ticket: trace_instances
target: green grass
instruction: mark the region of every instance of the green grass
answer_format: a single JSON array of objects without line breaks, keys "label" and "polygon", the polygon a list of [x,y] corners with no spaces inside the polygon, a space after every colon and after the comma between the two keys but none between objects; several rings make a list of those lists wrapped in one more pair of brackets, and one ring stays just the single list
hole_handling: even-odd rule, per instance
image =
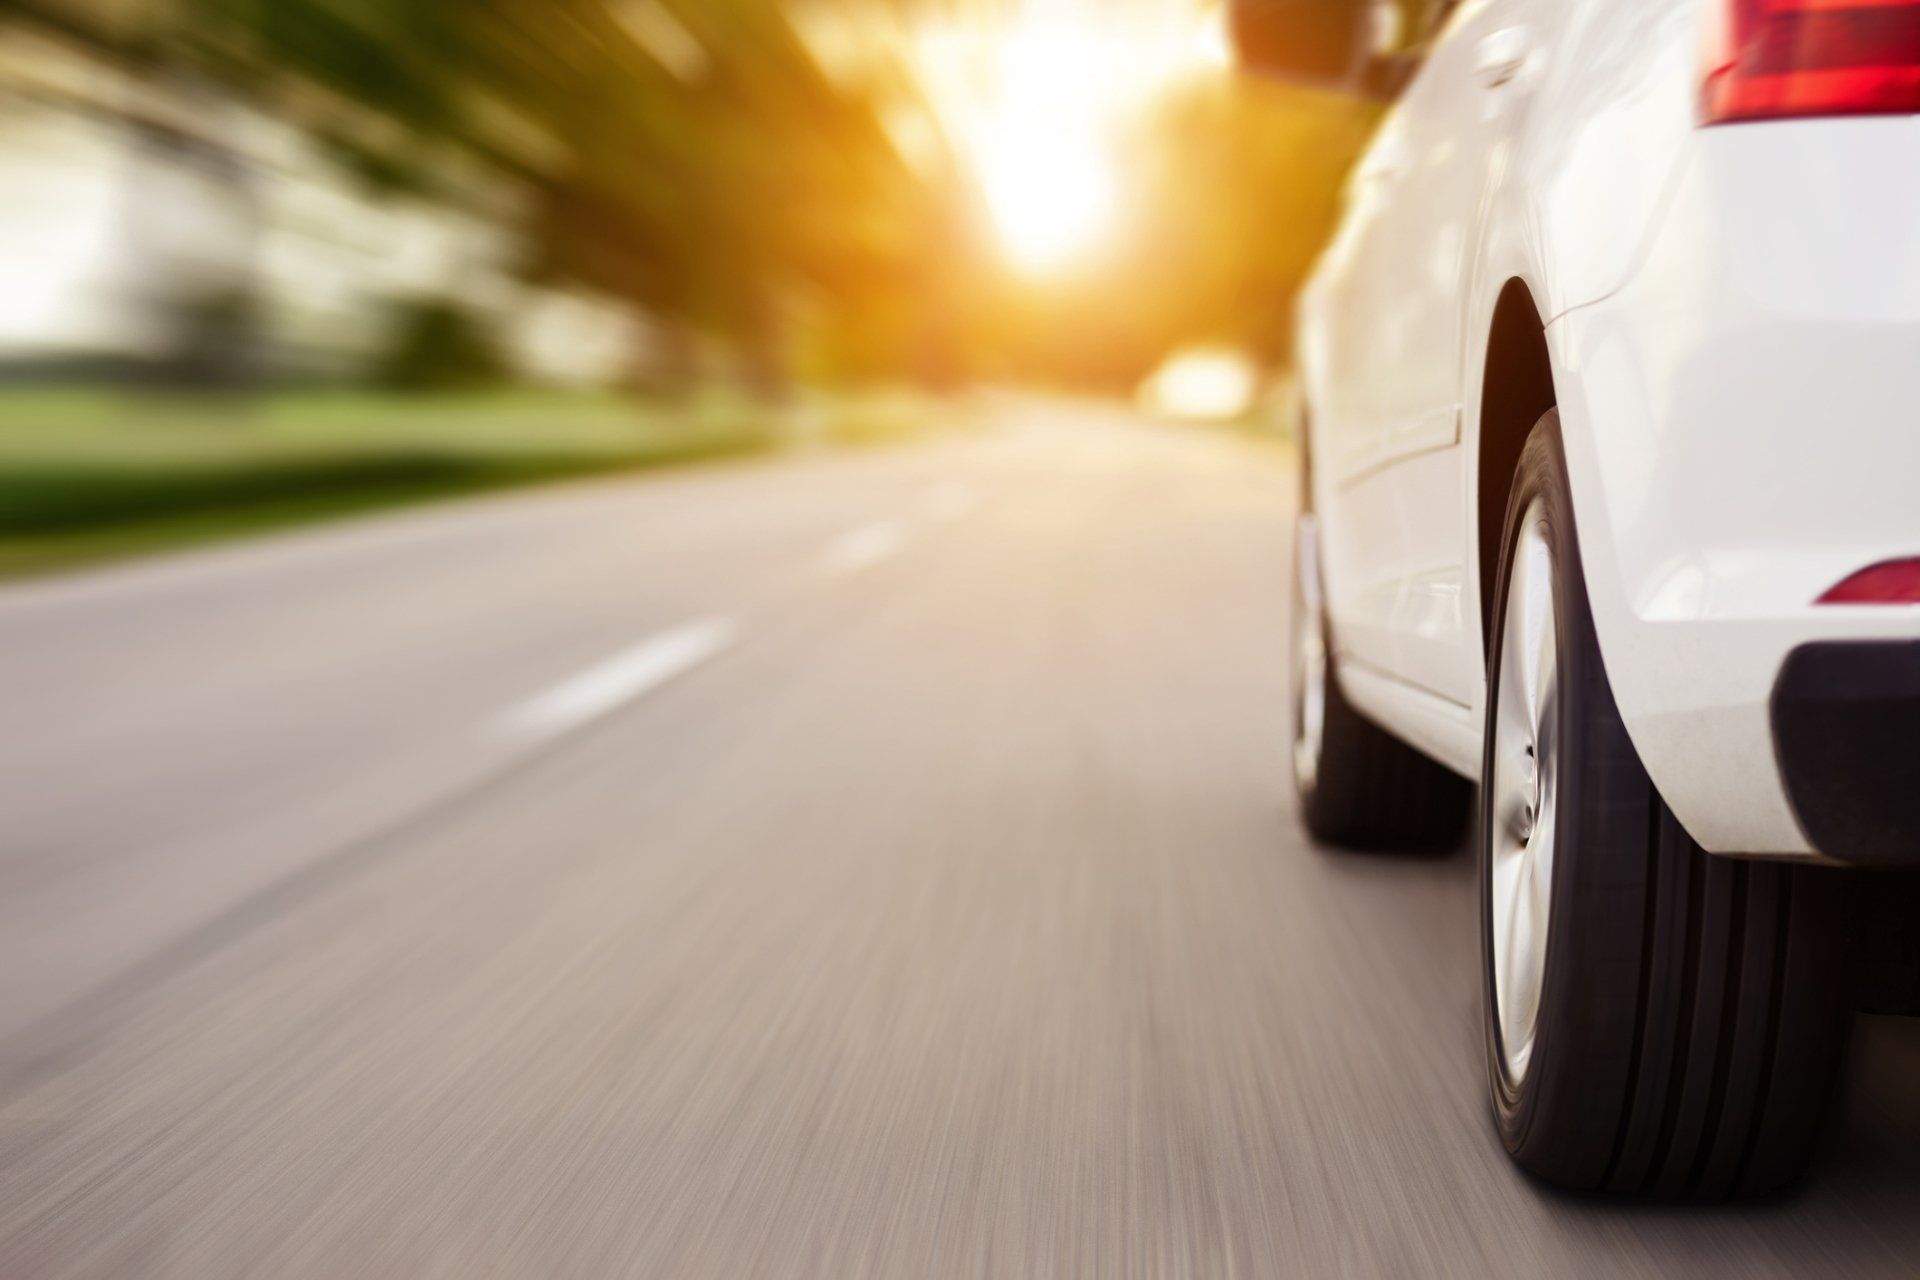
[{"label": "green grass", "polygon": [[238,401],[177,396],[129,395],[95,389],[0,390],[0,576],[14,576],[510,486],[758,452],[798,443],[870,443],[909,434],[943,416],[911,397],[815,399],[781,410],[718,391],[675,402],[529,391],[453,397],[400,397],[351,392],[291,393]]}]

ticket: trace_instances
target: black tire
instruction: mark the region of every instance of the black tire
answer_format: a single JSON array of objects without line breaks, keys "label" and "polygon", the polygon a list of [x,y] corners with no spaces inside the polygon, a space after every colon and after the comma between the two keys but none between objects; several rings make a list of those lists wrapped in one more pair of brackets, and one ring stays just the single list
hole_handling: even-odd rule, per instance
[{"label": "black tire", "polygon": [[[1303,487],[1302,514],[1296,529],[1292,603],[1291,771],[1303,824],[1318,842],[1355,849],[1447,850],[1459,846],[1472,808],[1471,784],[1386,732],[1353,708],[1342,692],[1335,646],[1320,602],[1317,530]],[[1306,742],[1310,681],[1319,684],[1320,729],[1314,745]],[[1311,659],[1316,645],[1321,663],[1316,676]]]},{"label": "black tire", "polygon": [[[1561,1187],[1682,1199],[1762,1194],[1792,1181],[1805,1166],[1823,1114],[1849,1022],[1839,907],[1841,872],[1711,857],[1689,838],[1650,782],[1626,733],[1604,670],[1585,588],[1557,414],[1549,411],[1536,426],[1522,454],[1506,518],[1490,650],[1487,740],[1478,828],[1488,1071],[1499,1136],[1525,1170]],[[1501,1042],[1492,930],[1495,722],[1510,585],[1523,522],[1531,545],[1547,542],[1557,626],[1557,760],[1545,947],[1531,1051],[1518,1080],[1511,1079]]]}]

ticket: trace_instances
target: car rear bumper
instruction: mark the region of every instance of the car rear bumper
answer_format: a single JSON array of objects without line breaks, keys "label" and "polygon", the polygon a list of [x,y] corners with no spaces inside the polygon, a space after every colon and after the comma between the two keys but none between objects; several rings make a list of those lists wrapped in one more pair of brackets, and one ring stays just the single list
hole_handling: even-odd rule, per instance
[{"label": "car rear bumper", "polygon": [[[1715,853],[1920,864],[1920,827],[1873,782],[1881,816],[1908,823],[1905,842],[1833,818],[1850,791],[1818,757],[1853,759],[1883,739],[1870,697],[1819,694],[1807,681],[1832,683],[1854,662],[1879,673],[1883,643],[1920,639],[1920,606],[1819,606],[1816,598],[1848,575],[1878,561],[1920,554],[1920,119],[1809,121],[1701,130],[1638,268],[1620,289],[1549,324],[1588,587],[1607,671],[1627,726],[1657,787],[1692,835]],[[1910,746],[1903,763],[1920,793],[1920,763]]]}]

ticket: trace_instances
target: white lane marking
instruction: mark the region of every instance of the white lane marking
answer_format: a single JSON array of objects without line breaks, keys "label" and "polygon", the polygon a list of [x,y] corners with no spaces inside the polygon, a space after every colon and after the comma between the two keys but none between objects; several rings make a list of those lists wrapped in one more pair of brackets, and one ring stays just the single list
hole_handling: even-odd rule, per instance
[{"label": "white lane marking", "polygon": [[580,726],[654,690],[712,658],[735,643],[739,631],[730,619],[712,618],[688,623],[650,638],[582,672],[517,707],[507,718],[506,727],[518,733],[550,736]]},{"label": "white lane marking", "polygon": [[848,531],[829,544],[821,560],[822,568],[831,573],[853,573],[873,566],[899,553],[905,542],[903,530],[894,522],[877,522]]},{"label": "white lane marking", "polygon": [[936,522],[945,522],[959,519],[970,513],[978,505],[979,495],[972,487],[957,481],[946,481],[935,487],[928,495],[926,509],[928,518]]}]

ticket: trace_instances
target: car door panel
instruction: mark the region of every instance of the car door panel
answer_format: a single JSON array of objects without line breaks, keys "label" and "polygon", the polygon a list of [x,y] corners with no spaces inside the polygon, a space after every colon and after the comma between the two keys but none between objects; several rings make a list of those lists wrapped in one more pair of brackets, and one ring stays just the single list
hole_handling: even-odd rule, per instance
[{"label": "car door panel", "polygon": [[1390,601],[1390,673],[1463,705],[1474,701],[1479,670],[1477,630],[1465,604],[1474,525],[1467,519],[1462,413],[1471,372],[1465,366],[1476,249],[1492,195],[1500,187],[1540,57],[1539,44],[1554,7],[1539,0],[1465,0],[1450,13],[1424,64],[1393,113],[1404,165],[1394,204],[1382,213],[1374,232],[1372,273],[1378,343],[1379,450],[1376,465],[1353,482],[1379,492],[1363,505],[1395,511],[1390,543],[1376,538],[1377,576],[1393,585],[1375,596]]}]

